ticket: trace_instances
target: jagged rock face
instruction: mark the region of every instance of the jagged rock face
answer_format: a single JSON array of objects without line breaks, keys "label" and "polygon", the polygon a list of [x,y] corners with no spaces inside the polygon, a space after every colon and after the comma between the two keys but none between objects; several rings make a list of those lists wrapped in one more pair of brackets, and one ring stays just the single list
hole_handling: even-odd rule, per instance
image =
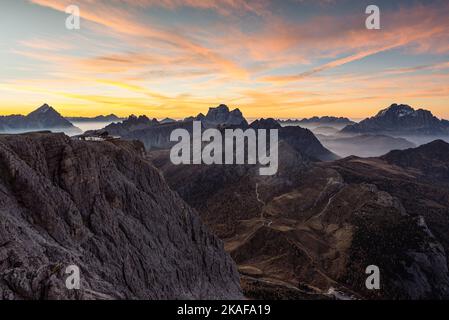
[{"label": "jagged rock face", "polygon": [[[448,271],[449,237],[446,232],[449,227],[449,181],[444,175],[432,176],[417,166],[415,161],[401,159],[436,157],[434,166],[442,167],[442,161],[447,166],[449,158],[444,161],[444,151],[432,155],[439,150],[447,150],[449,145],[439,145],[398,152],[394,157],[365,159],[353,157],[332,162],[310,162],[298,155],[296,150],[283,141],[280,170],[275,177],[260,177],[245,167],[220,168],[204,166],[174,166],[160,154],[151,160],[163,171],[168,182],[185,200],[199,211],[204,222],[225,241],[225,247],[239,266],[246,294],[251,297],[279,298],[306,297],[315,298],[325,296],[329,289],[334,288],[348,296],[378,299],[449,299],[449,275]],[[381,269],[381,290],[369,290],[365,287],[366,267],[375,264]]]},{"label": "jagged rock face", "polygon": [[155,119],[150,120],[145,116],[136,117],[132,116],[127,120],[122,123],[117,123],[109,125],[103,129],[92,132],[86,132],[87,135],[107,132],[109,135],[121,137],[125,139],[137,139],[143,142],[148,150],[153,149],[167,149],[174,145],[170,140],[170,135],[173,130],[180,128],[187,129],[190,133],[192,130],[192,121],[201,121],[203,128],[241,127],[246,127],[249,125],[238,108],[230,112],[228,106],[222,105],[216,108],[210,108],[206,116],[200,114],[196,117],[190,117],[182,121],[177,122],[171,119],[166,119],[160,123]]},{"label": "jagged rock face", "polygon": [[[394,297],[419,299],[430,298],[447,299],[449,294],[449,280],[447,271],[449,250],[449,238],[447,234],[449,209],[449,181],[447,174],[435,175],[435,171],[427,171],[428,165],[419,168],[419,159],[430,158],[437,150],[433,144],[417,148],[401,151],[395,151],[379,159],[364,159],[353,157],[338,161],[330,165],[339,172],[348,183],[370,183],[399,200],[404,209],[405,216],[411,225],[398,228],[394,225],[400,220],[396,219],[393,221],[384,216],[385,221],[379,220],[378,225],[372,235],[365,232],[360,234],[365,248],[361,250],[354,250],[354,255],[358,251],[372,252],[383,265],[390,265],[389,276],[401,277],[384,289],[391,290],[402,286],[401,290],[394,290],[389,293]],[[394,259],[385,259],[385,253],[395,251],[398,243],[408,243],[409,249],[402,248],[402,257]],[[448,163],[447,157],[445,161],[437,159],[433,164],[437,170],[442,163],[447,169]],[[380,250],[372,248],[373,239],[379,239],[384,249]],[[417,224],[421,232],[416,231]],[[442,141],[437,144],[446,144]],[[444,149],[449,148],[447,144]]]},{"label": "jagged rock face", "polygon": [[229,126],[247,126],[248,124],[246,120],[239,109],[234,109],[231,112],[227,106],[223,104],[215,108],[210,108],[206,116],[201,114],[195,119],[203,122],[206,127]]},{"label": "jagged rock face", "polygon": [[[238,275],[231,259],[223,250],[222,243],[208,232],[199,220],[196,213],[168,187],[158,171],[142,157],[143,147],[141,143],[120,141],[106,142],[87,142],[72,140],[62,134],[36,134],[0,136],[0,299],[11,299],[236,299],[241,298]],[[73,264],[79,266],[81,273],[81,290],[68,291],[65,286],[65,267]]]},{"label": "jagged rock face", "polygon": [[394,104],[389,107],[381,111],[375,116],[364,120],[357,124],[349,125],[342,130],[343,133],[387,133],[399,135],[449,135],[449,126],[448,122],[437,118],[429,111],[421,109],[416,110],[407,105],[402,105]]},{"label": "jagged rock face", "polygon": [[57,132],[63,131],[69,134],[81,133],[81,130],[77,128],[70,122],[64,118],[52,107],[44,103],[44,105],[32,112],[26,116],[19,115],[5,116],[0,117],[0,132],[20,132],[44,130],[51,130]]},{"label": "jagged rock face", "polygon": [[[262,119],[254,121],[250,127],[238,109],[230,112],[227,106],[221,105],[216,108],[211,108],[206,116],[200,115],[195,118],[187,118],[182,121],[177,122],[159,123],[155,120],[151,121],[147,118],[143,116],[138,118],[132,117],[128,120],[118,124],[112,124],[101,130],[94,131],[97,133],[106,132],[110,135],[116,135],[128,140],[138,140],[143,142],[147,150],[171,148],[176,142],[170,141],[170,136],[173,131],[177,129],[184,129],[191,133],[193,128],[193,121],[201,121],[201,125],[202,129],[215,128],[222,130],[227,128],[232,129],[240,128],[245,130],[249,128],[256,129],[279,129],[279,139],[285,141],[298,152],[317,160],[325,161],[337,159],[338,157],[323,146],[310,130],[297,127],[282,127],[273,119]],[[87,132],[88,135],[94,132]]]},{"label": "jagged rock face", "polygon": [[[113,123],[100,130],[94,131],[98,133],[107,132],[109,135],[114,136],[123,137],[130,134],[135,131],[140,130],[146,129],[159,124],[159,122],[155,119],[150,120],[147,116],[143,115],[138,117],[132,114],[128,119],[120,123]],[[88,135],[93,132],[87,132]]]}]

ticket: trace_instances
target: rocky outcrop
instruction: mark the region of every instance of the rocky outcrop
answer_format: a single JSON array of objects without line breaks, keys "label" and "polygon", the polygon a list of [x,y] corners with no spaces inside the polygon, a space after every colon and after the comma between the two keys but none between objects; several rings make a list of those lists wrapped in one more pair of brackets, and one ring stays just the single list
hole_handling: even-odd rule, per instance
[{"label": "rocky outcrop", "polygon": [[[0,136],[0,299],[237,299],[241,298],[238,275],[232,261],[224,251],[222,242],[207,231],[193,210],[169,188],[157,170],[142,157],[144,149],[140,142],[113,141],[91,142],[72,140],[63,134],[36,133],[32,134]],[[68,290],[65,286],[65,270],[68,265],[77,265],[81,272],[81,290]]]},{"label": "rocky outcrop", "polygon": [[81,133],[80,129],[76,127],[70,122],[64,118],[52,107],[46,104],[44,104],[39,108],[25,116],[21,115],[0,116],[0,133],[13,133],[35,131],[50,130],[54,132],[64,132],[71,135]]}]

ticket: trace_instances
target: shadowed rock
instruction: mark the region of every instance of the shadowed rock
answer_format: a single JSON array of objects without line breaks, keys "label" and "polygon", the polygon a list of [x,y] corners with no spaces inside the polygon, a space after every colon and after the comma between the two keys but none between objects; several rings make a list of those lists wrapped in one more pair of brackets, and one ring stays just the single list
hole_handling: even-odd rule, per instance
[{"label": "shadowed rock", "polygon": [[[36,133],[21,135],[4,135],[0,137],[0,299],[237,299],[241,298],[238,274],[232,261],[224,251],[222,243],[207,231],[193,210],[169,188],[157,170],[142,157],[144,149],[140,142],[115,141],[91,142],[73,140],[62,134]],[[71,264],[79,266],[81,273],[81,290],[66,290],[64,269]]]}]

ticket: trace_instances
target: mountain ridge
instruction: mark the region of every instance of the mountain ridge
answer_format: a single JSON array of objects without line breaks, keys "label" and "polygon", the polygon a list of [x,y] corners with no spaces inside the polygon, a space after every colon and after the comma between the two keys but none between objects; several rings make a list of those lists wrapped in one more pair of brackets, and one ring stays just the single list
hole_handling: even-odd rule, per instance
[{"label": "mountain ridge", "polygon": [[414,109],[408,105],[400,104],[392,104],[389,107],[379,111],[375,116],[365,119],[358,123],[347,126],[340,131],[343,133],[367,133],[388,134],[421,135],[449,135],[449,121],[445,120],[441,120],[434,116],[430,111],[422,109]]}]

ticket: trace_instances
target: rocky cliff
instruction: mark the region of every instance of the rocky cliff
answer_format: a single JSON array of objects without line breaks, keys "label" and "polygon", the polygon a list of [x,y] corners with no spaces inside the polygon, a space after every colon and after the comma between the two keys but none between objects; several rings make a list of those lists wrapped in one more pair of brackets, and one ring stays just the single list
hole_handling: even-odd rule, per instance
[{"label": "rocky cliff", "polygon": [[[20,135],[0,135],[0,299],[230,299],[242,298],[238,275],[232,261],[223,249],[223,244],[202,225],[195,211],[170,190],[158,171],[142,157],[143,145],[139,142],[114,141],[90,142],[72,140],[63,134],[36,133]],[[65,270],[68,265],[77,265],[81,272],[81,290],[68,290],[65,286]]]}]

